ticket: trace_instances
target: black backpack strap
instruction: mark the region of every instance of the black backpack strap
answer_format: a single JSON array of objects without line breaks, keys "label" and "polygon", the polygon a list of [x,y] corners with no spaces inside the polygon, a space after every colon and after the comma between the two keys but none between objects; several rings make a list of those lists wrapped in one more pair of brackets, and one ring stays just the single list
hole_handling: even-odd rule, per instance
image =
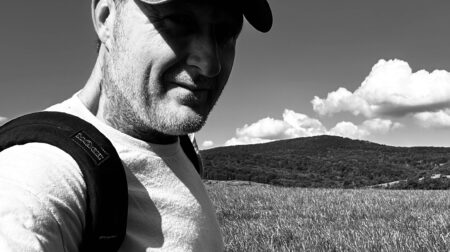
[{"label": "black backpack strap", "polygon": [[77,117],[65,113],[55,112],[39,112],[20,117],[7,123],[0,128],[0,151],[15,145],[37,142],[47,143],[56,146],[72,156],[80,168],[87,186],[87,201],[86,226],[80,251],[117,251],[125,237],[127,220],[128,200],[127,182],[122,163],[116,151],[110,141],[93,126],[87,122]]},{"label": "black backpack strap", "polygon": [[190,160],[196,169],[200,176],[201,177],[203,177],[203,166],[202,161],[195,142],[190,140],[189,136],[187,135],[183,135],[179,137],[180,139],[180,144],[183,150],[186,155]]}]

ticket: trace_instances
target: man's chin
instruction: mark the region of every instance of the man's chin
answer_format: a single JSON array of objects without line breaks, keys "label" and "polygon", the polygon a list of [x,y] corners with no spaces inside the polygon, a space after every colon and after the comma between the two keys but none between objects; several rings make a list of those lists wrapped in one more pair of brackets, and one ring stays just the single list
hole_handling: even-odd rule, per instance
[{"label": "man's chin", "polygon": [[201,115],[193,111],[189,111],[191,112],[184,113],[174,118],[167,120],[168,123],[163,131],[165,134],[177,136],[180,135],[184,135],[196,132],[200,130],[205,124],[208,115]]}]

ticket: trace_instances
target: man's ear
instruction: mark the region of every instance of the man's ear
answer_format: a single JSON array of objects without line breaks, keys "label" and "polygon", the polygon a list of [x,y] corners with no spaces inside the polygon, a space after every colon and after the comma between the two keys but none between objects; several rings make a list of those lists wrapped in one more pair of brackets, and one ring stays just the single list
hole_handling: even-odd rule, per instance
[{"label": "man's ear", "polygon": [[108,51],[111,47],[111,41],[114,19],[116,12],[116,8],[114,0],[92,0],[91,10],[94,28],[100,41],[106,48]]}]

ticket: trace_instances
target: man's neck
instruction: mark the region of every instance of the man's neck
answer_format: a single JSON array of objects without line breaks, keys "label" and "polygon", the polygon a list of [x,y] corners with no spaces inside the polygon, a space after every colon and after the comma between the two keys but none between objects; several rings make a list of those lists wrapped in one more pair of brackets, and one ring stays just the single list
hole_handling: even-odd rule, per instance
[{"label": "man's neck", "polygon": [[98,57],[90,77],[85,85],[81,91],[79,92],[78,97],[85,106],[92,114],[97,115],[99,108],[100,98],[102,94],[101,86],[102,78],[102,69],[104,62],[102,55],[103,55],[105,49],[101,46]]}]

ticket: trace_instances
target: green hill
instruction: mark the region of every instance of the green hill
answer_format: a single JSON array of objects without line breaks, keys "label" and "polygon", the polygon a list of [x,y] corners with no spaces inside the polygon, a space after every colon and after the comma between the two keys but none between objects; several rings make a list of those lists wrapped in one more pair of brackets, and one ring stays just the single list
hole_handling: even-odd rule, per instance
[{"label": "green hill", "polygon": [[333,136],[320,136],[290,139],[262,144],[222,147],[201,151],[205,167],[205,175],[206,179],[227,180],[244,180],[286,186],[313,187],[342,188],[356,188],[398,180],[417,178],[427,176],[433,173],[450,174],[450,148],[438,147],[394,147],[368,142]]}]

